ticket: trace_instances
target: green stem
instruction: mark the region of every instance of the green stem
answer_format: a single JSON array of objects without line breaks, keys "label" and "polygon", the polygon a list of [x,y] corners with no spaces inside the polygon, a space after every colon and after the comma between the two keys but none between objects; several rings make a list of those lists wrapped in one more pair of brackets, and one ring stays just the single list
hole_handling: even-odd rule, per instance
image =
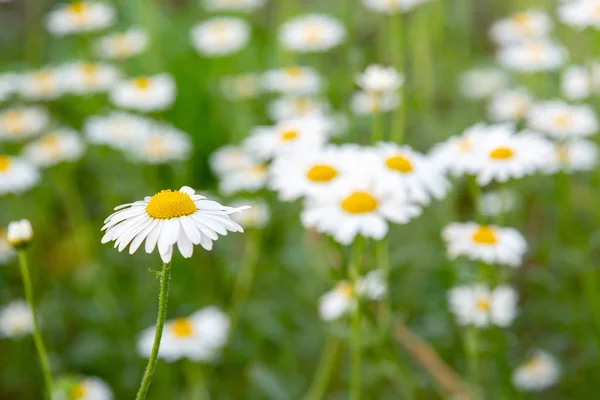
[{"label": "green stem", "polygon": [[479,204],[479,199],[481,195],[481,188],[478,184],[475,176],[470,176],[466,179],[468,179],[468,186],[471,196],[476,219],[478,222],[482,222],[482,217],[481,212],[480,214],[478,210]]},{"label": "green stem", "polygon": [[465,331],[464,343],[465,347],[466,356],[468,365],[468,374],[469,380],[472,386],[474,391],[478,392],[479,377],[478,352],[479,351],[478,347],[477,328],[473,326],[468,326]]},{"label": "green stem", "polygon": [[379,110],[373,113],[372,118],[372,134],[371,132],[372,143],[374,144],[382,140],[383,140],[383,113]]},{"label": "green stem", "polygon": [[202,364],[195,363],[189,360],[185,360],[185,376],[187,387],[187,395],[189,400],[201,400],[210,399],[210,396],[205,384],[205,379],[202,368]]},{"label": "green stem", "polygon": [[259,254],[260,244],[260,231],[252,231],[248,233],[248,240],[246,244],[244,257],[241,268],[238,273],[232,294],[231,307],[231,315],[232,327],[235,327],[241,311],[246,300],[249,296],[255,274]]},{"label": "green stem", "polygon": [[48,400],[52,399],[52,380],[47,353],[40,332],[35,311],[33,291],[26,253],[25,250],[18,250],[18,256],[21,272],[26,299],[31,309],[33,330],[33,336],[43,375],[45,388],[45,395]]},{"label": "green stem", "polygon": [[[352,315],[351,342],[351,377],[350,400],[357,400],[361,398],[361,337],[360,335],[361,321],[360,302],[358,296],[355,296],[356,305]],[[348,267],[349,271],[349,276],[355,289],[359,276],[359,272],[363,249],[363,239],[360,237],[356,237],[352,257]]]},{"label": "green stem", "polygon": [[309,389],[304,397],[304,400],[319,400],[323,398],[325,394],[333,372],[342,343],[338,338],[332,336],[328,338],[323,351],[320,362]]},{"label": "green stem", "polygon": [[167,263],[163,263],[160,278],[160,283],[159,304],[155,336],[153,346],[144,375],[135,400],[141,400],[145,399],[151,383],[152,378],[157,361],[159,348],[167,312],[167,307],[170,278],[170,265]]},{"label": "green stem", "polygon": [[390,269],[389,254],[388,241],[386,237],[380,241],[376,242],[375,247],[375,255],[377,268],[380,268],[383,273],[386,286],[386,291],[381,315],[380,328],[382,333],[386,336],[388,335],[391,324],[391,301],[389,289],[389,281]]},{"label": "green stem", "polygon": [[[405,75],[402,33],[403,16],[400,12],[393,14],[390,18],[390,48],[392,63],[399,73]],[[405,118],[405,106],[406,100],[404,94],[404,85],[402,85],[399,91],[400,103],[393,114],[392,123],[392,128],[390,138],[393,141],[400,144],[404,140]]]}]

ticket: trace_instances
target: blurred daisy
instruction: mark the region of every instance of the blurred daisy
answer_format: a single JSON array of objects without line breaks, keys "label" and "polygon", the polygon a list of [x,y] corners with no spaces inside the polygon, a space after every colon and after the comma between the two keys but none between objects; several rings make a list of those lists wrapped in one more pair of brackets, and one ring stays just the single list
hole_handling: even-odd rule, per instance
[{"label": "blurred daisy", "polygon": [[39,134],[45,128],[49,122],[49,114],[44,108],[36,106],[29,106],[25,107],[16,107],[7,109],[0,113],[0,141],[19,141]]},{"label": "blurred daisy", "polygon": [[270,217],[270,209],[268,203],[262,199],[239,199],[231,203],[231,206],[235,208],[247,205],[251,207],[242,213],[236,213],[231,215],[232,219],[245,229],[253,229],[251,228],[262,229],[269,223]]},{"label": "blurred daisy", "polygon": [[184,132],[165,124],[156,122],[151,124],[147,132],[147,134],[134,142],[130,142],[130,147],[127,149],[129,154],[135,159],[142,162],[152,164],[163,164],[178,160],[187,160],[192,150],[192,144],[190,136]]},{"label": "blurred daisy", "polygon": [[147,49],[149,42],[149,38],[147,32],[144,30],[136,27],[132,27],[122,32],[110,34],[99,39],[95,42],[95,48],[98,55],[103,58],[107,59],[120,60],[129,58],[140,54]]},{"label": "blurred daisy", "polygon": [[64,82],[65,90],[78,94],[84,94],[105,92],[112,88],[117,82],[120,74],[118,69],[113,66],[105,64],[85,62],[75,62],[61,67],[62,72],[64,76]]},{"label": "blurred daisy", "polygon": [[32,333],[33,329],[33,319],[31,309],[25,300],[15,300],[0,309],[0,338],[18,338]]},{"label": "blurred daisy", "polygon": [[529,128],[557,139],[569,139],[590,136],[598,132],[598,121],[593,108],[587,105],[571,105],[561,100],[553,100],[535,104],[529,111],[527,115],[527,124]]},{"label": "blurred daisy", "polygon": [[490,29],[490,36],[496,43],[504,45],[525,41],[530,39],[543,38],[549,34],[553,27],[551,18],[544,12],[536,10],[528,10],[530,11],[520,12],[508,17],[495,22]]},{"label": "blurred daisy", "polygon": [[480,68],[474,68],[463,73],[460,79],[459,90],[464,97],[474,99],[480,99],[487,98],[505,88],[508,83],[508,77],[505,71],[496,68],[488,67],[482,67]]},{"label": "blurred daisy", "polygon": [[460,256],[465,256],[470,259],[476,261],[481,261],[491,264],[496,264],[507,265],[511,267],[520,267],[523,257],[527,249],[526,241],[518,231],[512,228],[499,227],[494,225],[482,225],[472,222],[464,223],[451,223],[442,231],[442,236],[447,246],[448,255],[450,259],[454,259]]},{"label": "blurred daisy", "polygon": [[14,93],[16,93],[19,87],[18,82],[19,84],[19,75],[12,73],[8,72],[6,73],[0,73],[0,102],[8,100]]},{"label": "blurred daisy", "polygon": [[5,264],[12,260],[16,254],[12,246],[7,240],[6,231],[0,227],[0,265]]},{"label": "blurred daisy", "polygon": [[365,7],[375,12],[385,13],[390,14],[398,12],[406,12],[410,11],[420,5],[427,3],[432,0],[362,0]]},{"label": "blurred daisy", "polygon": [[250,12],[255,10],[263,6],[266,2],[266,0],[203,0],[203,4],[204,8],[210,11],[231,11]]},{"label": "blurred daisy", "polygon": [[56,387],[53,393],[53,400],[113,400],[114,397],[111,388],[102,380],[95,377],[85,377],[83,378],[74,380],[70,380],[64,385],[55,385]]},{"label": "blurred daisy", "polygon": [[561,91],[564,97],[569,100],[581,100],[589,97],[591,93],[592,89],[590,82],[588,70],[584,65],[569,65],[563,72],[561,76]]},{"label": "blurred daisy", "polygon": [[492,325],[503,327],[507,327],[511,325],[517,314],[516,308],[518,296],[514,289],[506,285],[502,285],[492,289],[482,284],[476,284],[471,286],[459,286],[451,289],[448,294],[448,299],[450,311],[454,314],[459,325],[473,325],[477,327],[482,328]]},{"label": "blurred daisy", "polygon": [[521,72],[527,72],[550,71],[554,70],[567,62],[567,53],[565,48],[546,39],[539,39],[516,44],[508,45],[499,49],[497,56],[499,63],[505,68]]},{"label": "blurred daisy", "polygon": [[597,146],[593,141],[578,139],[554,144],[554,151],[552,157],[548,158],[547,172],[552,173],[559,171],[573,172],[593,170],[597,166],[598,152]]},{"label": "blurred daisy", "polygon": [[357,177],[342,188],[331,192],[329,196],[311,199],[305,203],[305,208],[301,215],[302,224],[307,228],[312,228],[321,233],[332,235],[335,240],[344,245],[350,245],[357,235],[378,240],[386,236],[388,229],[388,221],[399,224],[406,224],[412,219],[420,215],[421,209],[404,198],[397,194],[391,196],[389,190],[382,192],[378,187],[368,180]]},{"label": "blurred daisy", "polygon": [[369,93],[360,91],[352,94],[350,101],[350,107],[354,113],[361,115],[373,114],[374,113],[391,111],[397,108],[400,103],[400,96],[396,93],[392,92],[378,93]]},{"label": "blurred daisy", "polygon": [[49,167],[62,162],[72,162],[80,159],[86,147],[76,131],[68,128],[60,128],[26,145],[24,149],[24,156],[35,165],[39,167]]},{"label": "blurred daisy", "polygon": [[239,51],[247,44],[250,38],[250,26],[243,20],[238,18],[226,17],[216,17],[200,23],[194,26],[191,31],[191,37],[192,43],[196,50],[202,55],[212,57],[217,57],[230,55]]},{"label": "blurred daisy", "polygon": [[230,100],[243,100],[255,98],[261,93],[260,75],[253,73],[245,73],[238,75],[224,78],[221,83],[221,90],[225,97]]},{"label": "blurred daisy", "polygon": [[25,219],[10,222],[7,229],[7,240],[12,247],[17,250],[22,249],[28,246],[31,242],[33,240],[34,234],[32,226],[29,220]]},{"label": "blurred daisy", "polygon": [[346,33],[344,26],[336,19],[327,15],[310,14],[297,17],[283,24],[280,29],[279,34],[279,39],[283,47],[287,50],[298,52],[324,52],[340,44],[345,39]]},{"label": "blurred daisy", "polygon": [[376,64],[372,64],[367,67],[364,72],[358,74],[356,80],[357,84],[367,93],[375,93],[392,92],[397,90],[404,84],[404,78],[398,73],[394,67],[386,67]]},{"label": "blurred daisy", "polygon": [[68,4],[62,4],[58,6],[46,16],[46,25],[49,32],[54,35],[61,36],[78,33],[95,31],[103,29],[109,26],[114,22],[116,15],[115,10],[106,3],[97,1],[76,1]]},{"label": "blurred daisy", "polygon": [[269,104],[268,113],[272,120],[277,121],[302,117],[318,114],[322,115],[328,110],[328,104],[325,102],[309,96],[284,96],[273,101]]},{"label": "blurred daisy", "polygon": [[515,208],[518,202],[518,197],[516,193],[512,191],[503,188],[503,189],[495,191],[490,191],[486,192],[479,197],[477,206],[480,213],[486,216],[492,217],[507,213]]},{"label": "blurred daisy", "polygon": [[30,163],[22,159],[0,154],[0,197],[9,193],[20,194],[28,190],[37,184],[40,178],[37,169]]},{"label": "blurred daisy", "polygon": [[227,231],[234,232],[243,232],[242,228],[230,219],[230,214],[242,211],[248,207],[241,207],[235,208],[223,206],[217,202],[208,200],[203,196],[195,194],[194,190],[185,186],[178,191],[164,190],[151,197],[147,197],[143,200],[123,205],[115,208],[116,212],[106,218],[102,230],[106,231],[101,243],[115,241],[115,248],[122,252],[129,244],[129,253],[133,254],[145,240],[145,251],[150,254],[157,246],[160,256],[164,263],[170,263],[174,247],[176,243],[180,253],[186,258],[190,258],[193,253],[193,245],[200,245],[207,250],[212,250],[213,241],[218,240],[218,234],[227,236]]},{"label": "blurred daisy", "polygon": [[86,119],[84,125],[84,130],[87,140],[94,144],[102,145],[106,145],[119,150],[126,150],[135,144],[139,144],[148,134],[152,126],[152,122],[142,117],[132,114],[121,112],[112,112],[106,116],[93,116]]},{"label": "blurred daisy", "polygon": [[55,99],[65,93],[65,76],[61,68],[57,67],[45,67],[38,70],[21,74],[19,78],[19,92],[20,96],[27,100],[50,100]]},{"label": "blurred daisy", "polygon": [[321,90],[324,86],[321,78],[312,67],[299,66],[297,67],[291,67],[275,70],[266,71],[263,76],[263,85],[266,90],[289,94],[304,95],[313,94]]},{"label": "blurred daisy", "polygon": [[475,170],[477,161],[476,151],[478,142],[479,143],[492,132],[497,129],[506,129],[500,125],[495,125],[489,126],[483,123],[479,123],[467,129],[460,135],[454,136],[443,142],[436,145],[432,150],[429,156],[437,165],[456,176],[461,176],[467,173],[471,173]]},{"label": "blurred daisy", "polygon": [[600,1],[596,0],[571,0],[573,1],[566,2],[558,7],[557,12],[559,20],[566,24],[581,30],[589,26],[591,26],[597,29],[600,28]]},{"label": "blurred daisy", "polygon": [[139,77],[118,83],[110,93],[111,102],[118,107],[131,109],[142,112],[151,112],[164,110],[170,107],[175,100],[176,92],[176,87],[173,79],[169,74],[163,73],[157,75],[146,77]]},{"label": "blurred daisy", "polygon": [[529,359],[522,364],[513,372],[512,381],[516,388],[520,391],[542,391],[556,384],[560,377],[560,366],[555,358],[545,351],[537,350],[533,354]]},{"label": "blurred daisy", "polygon": [[316,116],[299,118],[282,121],[273,126],[262,126],[254,128],[248,137],[244,140],[244,146],[250,153],[261,159],[266,159],[286,154],[287,155],[297,152],[320,148],[326,141],[331,128],[329,121]]},{"label": "blurred daisy", "polygon": [[226,145],[213,152],[209,158],[209,164],[213,173],[219,176],[226,175],[230,173],[239,171],[246,168],[254,165],[254,161],[242,147],[233,145]]},{"label": "blurred daisy", "polygon": [[265,164],[261,162],[252,161],[250,164],[240,169],[223,174],[220,178],[219,185],[219,190],[222,194],[231,195],[240,192],[255,192],[265,187],[268,179],[268,170]]},{"label": "blurred daisy", "polygon": [[410,200],[425,205],[429,204],[432,198],[441,199],[445,196],[450,186],[448,182],[443,175],[442,168],[434,163],[435,159],[429,158],[415,151],[408,146],[401,146],[388,142],[379,142],[373,154],[373,161],[368,164],[377,178],[377,182],[381,187],[381,191],[391,188],[400,188]]},{"label": "blurred daisy", "polygon": [[517,88],[515,89],[508,89],[497,92],[493,94],[488,104],[488,114],[490,119],[496,122],[515,121],[519,121],[524,118],[527,112],[533,103],[533,99],[525,88]]},{"label": "blurred daisy", "polygon": [[[187,317],[182,317],[166,322],[160,344],[158,356],[168,362],[174,362],[182,358],[186,358],[196,362],[208,362],[214,360],[227,341],[230,327],[229,316],[216,307],[212,306],[200,310]],[[152,349],[156,329],[154,326],[142,331],[138,341],[138,352],[145,357],[149,357]]]}]

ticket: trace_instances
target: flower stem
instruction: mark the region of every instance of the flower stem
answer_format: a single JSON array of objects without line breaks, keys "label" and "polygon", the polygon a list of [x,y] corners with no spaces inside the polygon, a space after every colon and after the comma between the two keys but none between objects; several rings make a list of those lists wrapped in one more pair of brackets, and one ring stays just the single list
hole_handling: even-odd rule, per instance
[{"label": "flower stem", "polygon": [[167,263],[163,263],[160,278],[159,306],[158,311],[156,331],[152,351],[145,371],[144,376],[137,394],[136,400],[141,400],[145,399],[150,386],[151,381],[157,361],[159,348],[167,312],[167,307],[170,277],[170,265]]},{"label": "flower stem", "polygon": [[186,359],[184,367],[185,371],[185,376],[187,387],[188,387],[187,394],[189,400],[201,400],[210,399],[210,396],[206,387],[205,383],[205,379],[203,371],[202,365]]},{"label": "flower stem", "polygon": [[386,287],[386,291],[381,315],[380,326],[381,332],[387,336],[391,325],[391,301],[389,289],[389,281],[390,267],[389,256],[388,241],[386,237],[381,240],[376,242],[375,247],[375,255],[377,268],[380,268],[383,273]]},{"label": "flower stem", "polygon": [[372,143],[374,144],[382,140],[383,140],[383,115],[380,109],[372,114],[372,134],[371,132]]},{"label": "flower stem", "polygon": [[25,250],[18,250],[18,256],[21,272],[26,299],[31,309],[33,330],[33,336],[40,363],[42,370],[44,381],[46,398],[50,400],[52,395],[52,380],[48,358],[37,321],[34,304],[33,291],[27,258]]},{"label": "flower stem", "polygon": [[478,347],[477,328],[473,326],[468,326],[465,331],[464,343],[467,360],[468,368],[468,373],[469,381],[473,387],[474,391],[478,392],[479,371],[478,370]]},{"label": "flower stem", "polygon": [[[361,398],[361,337],[360,335],[361,321],[360,302],[358,296],[355,295],[356,304],[352,316],[351,341],[351,377],[350,400],[357,400]],[[359,277],[359,270],[363,249],[363,241],[361,237],[356,237],[352,257],[349,266],[349,275],[351,279],[353,287],[355,288]]]},{"label": "flower stem", "polygon": [[[390,16],[390,48],[392,64],[401,75],[404,71],[404,54],[402,33],[403,15],[399,12]],[[400,103],[394,111],[392,121],[392,128],[390,137],[391,141],[401,144],[404,138],[405,118],[405,106],[404,85],[402,85],[399,91]]]},{"label": "flower stem", "polygon": [[244,257],[242,265],[238,273],[233,291],[231,303],[231,311],[232,331],[236,324],[244,304],[249,294],[251,289],[260,250],[260,231],[254,231],[252,232],[248,232],[248,240],[246,244]]},{"label": "flower stem", "polygon": [[342,345],[341,341],[337,338],[330,336],[327,340],[316,372],[311,385],[304,398],[304,400],[318,400],[322,399],[326,392],[328,384],[329,384],[333,370],[335,366],[339,351]]}]

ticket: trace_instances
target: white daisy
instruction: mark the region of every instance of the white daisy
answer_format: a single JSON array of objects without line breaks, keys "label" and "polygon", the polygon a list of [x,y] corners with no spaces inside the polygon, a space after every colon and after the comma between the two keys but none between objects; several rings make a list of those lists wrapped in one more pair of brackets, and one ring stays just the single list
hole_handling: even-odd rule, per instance
[{"label": "white daisy", "polygon": [[558,17],[561,22],[581,30],[589,26],[596,28],[600,28],[600,0],[572,0],[574,1],[566,2],[559,6],[557,10]]},{"label": "white daisy", "polygon": [[366,68],[364,72],[358,74],[356,80],[357,84],[366,92],[373,93],[392,92],[397,90],[404,84],[404,79],[396,70],[393,66],[387,67],[375,64],[371,64]]},{"label": "white daisy", "polygon": [[147,49],[149,42],[149,38],[147,32],[144,30],[136,27],[132,27],[122,32],[110,34],[99,39],[95,42],[95,48],[98,55],[104,59],[119,60],[126,59],[140,54]]},{"label": "white daisy", "polygon": [[572,172],[593,170],[597,166],[598,152],[597,145],[592,141],[580,139],[579,139],[554,144],[554,151],[551,156],[547,161],[547,167],[546,172],[553,173],[560,171]]},{"label": "white daisy", "polygon": [[555,357],[544,351],[538,350],[533,353],[527,361],[522,364],[513,372],[512,381],[516,388],[520,391],[542,391],[556,384],[560,377],[560,366]]},{"label": "white daisy", "polygon": [[362,0],[365,7],[373,11],[377,12],[390,14],[398,12],[408,12],[421,5],[432,0]]},{"label": "white daisy", "polygon": [[225,97],[230,100],[242,100],[255,98],[261,93],[261,89],[260,75],[253,73],[246,73],[238,75],[224,78],[221,83],[221,90]]},{"label": "white daisy", "polygon": [[115,10],[106,3],[95,1],[76,1],[71,3],[59,5],[46,16],[46,25],[49,32],[54,35],[61,36],[78,33],[95,31],[103,29],[109,26],[114,22],[116,15]]},{"label": "white daisy", "polygon": [[18,338],[32,333],[33,329],[33,318],[31,310],[27,302],[20,300],[15,300],[0,309],[0,338]]},{"label": "white daisy", "polygon": [[531,96],[525,88],[518,88],[514,89],[508,89],[497,92],[493,94],[488,104],[488,114],[490,119],[496,122],[515,121],[519,121],[524,118],[527,112],[533,103],[533,100]]},{"label": "white daisy", "polygon": [[497,58],[500,64],[505,68],[521,72],[528,72],[551,71],[556,69],[566,63],[568,57],[568,53],[564,47],[546,39],[539,39],[516,44],[508,45],[498,49]]},{"label": "white daisy", "polygon": [[561,91],[564,97],[569,100],[580,100],[588,98],[591,94],[593,88],[592,87],[588,70],[584,65],[569,65],[563,72],[561,76]]},{"label": "white daisy", "polygon": [[487,98],[505,88],[508,83],[508,77],[505,71],[497,68],[488,67],[472,68],[461,75],[459,86],[459,90],[464,97],[474,99],[480,99]]},{"label": "white daisy", "polygon": [[8,100],[13,94],[17,92],[19,85],[19,75],[13,73],[7,72],[5,73],[0,73],[0,102]]},{"label": "white daisy", "polygon": [[44,108],[36,106],[29,106],[25,107],[16,107],[7,109],[0,113],[0,141],[20,141],[39,134],[43,130],[44,130],[49,122],[50,118],[49,114]]},{"label": "white daisy", "polygon": [[203,0],[202,2],[205,9],[212,11],[229,11],[250,12],[255,10],[263,6],[266,2],[266,0]]},{"label": "white daisy", "polygon": [[35,165],[39,167],[49,167],[62,162],[72,162],[80,159],[86,147],[76,131],[68,128],[59,128],[26,145],[24,149],[24,156]]},{"label": "white daisy", "polygon": [[112,112],[106,116],[93,116],[86,119],[84,125],[84,130],[87,140],[94,144],[102,145],[106,145],[119,150],[124,150],[129,149],[132,145],[140,143],[148,135],[153,123],[145,118],[132,114],[121,112]]},{"label": "white daisy", "polygon": [[68,388],[58,387],[53,394],[53,399],[58,400],[64,399],[65,400],[113,400],[114,398],[111,388],[102,379],[95,377],[86,377],[69,382]]},{"label": "white daisy", "polygon": [[111,65],[96,63],[85,62],[79,61],[62,66],[61,68],[64,79],[65,90],[77,94],[84,94],[105,92],[111,89],[117,83],[120,73],[118,69]]},{"label": "white daisy", "polygon": [[53,100],[64,94],[66,77],[60,67],[45,67],[38,70],[24,73],[19,76],[19,87],[18,89],[20,96],[27,100]]},{"label": "white daisy", "polygon": [[268,107],[268,113],[271,119],[275,121],[304,117],[316,114],[323,115],[329,108],[327,103],[314,97],[304,96],[286,96],[277,99],[271,102]]},{"label": "white daisy", "polygon": [[264,88],[269,91],[273,91],[285,94],[300,95],[304,95],[313,94],[320,91],[324,86],[322,79],[312,67],[302,66],[296,66],[275,70],[270,70],[265,72],[262,79]]},{"label": "white daisy", "polygon": [[164,73],[148,77],[139,77],[118,83],[110,93],[111,102],[118,107],[131,109],[142,112],[151,112],[164,110],[168,108],[173,104],[176,94],[176,87],[173,79],[169,74]]},{"label": "white daisy", "polygon": [[242,147],[233,145],[227,145],[218,149],[211,154],[209,158],[209,165],[214,174],[218,176],[223,176],[233,172],[237,172],[246,168],[254,166],[255,162]]},{"label": "white daisy", "polygon": [[251,228],[262,229],[269,223],[271,213],[268,203],[262,199],[239,199],[231,203],[231,206],[235,208],[247,205],[251,207],[242,213],[236,213],[231,215],[232,219],[245,229],[253,229]]},{"label": "white daisy", "polygon": [[[229,316],[216,307],[212,306],[200,310],[187,317],[182,317],[166,322],[160,344],[158,356],[168,362],[174,362],[182,358],[186,358],[196,362],[209,362],[215,359],[227,341],[230,325]],[[145,357],[149,357],[152,349],[156,329],[154,326],[142,331],[138,341],[138,352]]]},{"label": "white daisy", "polygon": [[492,289],[482,284],[475,284],[470,286],[460,286],[452,288],[448,293],[448,299],[450,311],[455,315],[459,325],[473,325],[477,327],[482,328],[492,325],[503,327],[507,327],[511,325],[517,314],[516,308],[518,295],[514,289],[506,285],[502,285]]},{"label": "white daisy", "polygon": [[8,242],[6,233],[4,229],[0,228],[0,265],[5,264],[9,262],[14,258],[16,254],[11,244]]},{"label": "white daisy", "polygon": [[529,111],[527,115],[527,123],[528,127],[534,130],[548,135],[557,139],[570,139],[590,136],[598,132],[598,121],[593,108],[587,105],[571,105],[561,100],[553,100],[535,104]]},{"label": "white daisy", "polygon": [[318,14],[310,14],[297,17],[283,24],[280,29],[279,34],[279,39],[283,48],[290,51],[301,52],[324,52],[342,43],[346,35],[346,31],[343,25],[336,19],[330,16]]},{"label": "white daisy", "polygon": [[520,42],[532,39],[542,38],[546,36],[551,32],[553,25],[551,18],[544,12],[536,10],[527,10],[529,11],[520,12],[508,17],[495,22],[490,29],[490,36],[496,43],[504,45]]},{"label": "white daisy", "polygon": [[396,93],[392,92],[376,93],[370,93],[359,91],[352,94],[350,101],[350,107],[354,113],[361,115],[371,114],[381,112],[388,112],[397,108],[400,103],[400,96]]},{"label": "white daisy", "polygon": [[442,231],[442,236],[446,243],[447,247],[447,252],[450,259],[454,259],[460,256],[464,256],[475,261],[481,261],[491,264],[496,264],[507,265],[511,267],[520,267],[527,248],[526,242],[522,235],[516,230],[512,228],[500,227],[493,225],[482,225],[472,222],[464,223],[451,223]]},{"label": "white daisy", "polygon": [[480,213],[486,216],[492,217],[507,213],[516,208],[519,199],[516,193],[512,191],[503,188],[502,190],[494,191],[489,191],[482,194],[478,200],[477,207]]},{"label": "white daisy", "polygon": [[255,192],[265,187],[269,176],[267,166],[261,162],[252,161],[249,165],[237,170],[225,173],[220,176],[219,187],[220,192],[225,195],[231,195],[240,192]]},{"label": "white daisy", "polygon": [[193,148],[191,139],[188,134],[166,124],[158,122],[151,122],[145,136],[134,142],[130,142],[130,146],[126,150],[134,159],[145,163],[154,164],[163,164],[178,160],[187,160]]},{"label": "white daisy", "polygon": [[195,194],[194,190],[185,186],[178,191],[164,190],[151,197],[115,208],[116,212],[110,215],[104,222],[102,230],[106,231],[101,243],[115,241],[115,247],[122,252],[129,244],[129,253],[133,254],[145,240],[145,249],[147,253],[151,253],[157,245],[162,261],[168,264],[171,260],[175,243],[184,258],[190,258],[193,253],[193,245],[200,245],[207,250],[212,250],[213,241],[218,240],[218,234],[227,236],[227,231],[234,232],[243,232],[242,228],[230,219],[230,214],[242,211],[248,207],[241,207],[235,208],[223,206],[217,202],[208,200],[203,196]]},{"label": "white daisy", "polygon": [[37,184],[40,178],[37,169],[30,163],[22,159],[0,154],[0,197],[9,193],[20,194],[28,190]]},{"label": "white daisy", "polygon": [[215,17],[211,19],[200,23],[194,26],[191,31],[191,38],[194,48],[202,55],[210,57],[217,57],[230,55],[239,51],[249,42],[250,36],[250,28],[247,22],[239,18],[225,17]]},{"label": "white daisy", "polygon": [[7,240],[12,247],[16,249],[20,249],[25,247],[30,244],[33,239],[33,235],[34,235],[32,226],[29,220],[25,219],[21,219],[21,220],[10,222],[7,229]]}]

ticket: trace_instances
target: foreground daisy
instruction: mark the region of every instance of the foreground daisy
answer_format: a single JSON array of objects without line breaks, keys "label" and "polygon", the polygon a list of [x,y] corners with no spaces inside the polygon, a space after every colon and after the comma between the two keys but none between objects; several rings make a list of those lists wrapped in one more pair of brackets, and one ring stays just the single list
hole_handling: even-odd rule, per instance
[{"label": "foreground daisy", "polygon": [[78,33],[96,31],[107,27],[112,24],[115,18],[115,10],[105,2],[93,1],[77,1],[67,4],[61,4],[48,14],[46,18],[46,25],[49,32],[54,35],[61,36]]},{"label": "foreground daisy", "polygon": [[224,17],[216,17],[194,26],[191,31],[191,37],[192,43],[196,50],[202,55],[212,57],[216,57],[228,55],[235,53],[242,49],[248,42],[250,38],[250,26],[243,20],[238,18]]},{"label": "foreground daisy", "polygon": [[324,52],[338,45],[344,40],[346,33],[344,26],[336,19],[327,15],[312,14],[298,17],[297,17],[283,24],[279,33],[279,39],[283,47],[287,50],[299,52]]},{"label": "foreground daisy", "polygon": [[15,300],[0,309],[0,338],[4,337],[11,338],[18,338],[32,333],[33,329],[33,322],[31,310],[27,302],[23,300]]},{"label": "foreground daisy", "polygon": [[76,131],[68,128],[60,128],[26,145],[24,149],[24,156],[35,165],[41,167],[49,167],[62,162],[72,162],[78,160],[82,155],[85,150],[85,145]]},{"label": "foreground daisy", "polygon": [[106,59],[119,60],[126,59],[140,54],[145,51],[148,46],[149,40],[147,32],[141,28],[132,27],[125,31],[108,35],[97,40],[95,44],[96,50],[99,56]]},{"label": "foreground daisy", "polygon": [[497,122],[514,121],[519,121],[523,119],[533,103],[533,100],[531,96],[525,88],[519,88],[515,89],[507,89],[493,94],[488,104],[488,113],[490,120]]},{"label": "foreground daisy", "polygon": [[460,256],[465,256],[470,259],[476,261],[482,261],[489,264],[496,264],[507,265],[511,267],[519,267],[522,263],[524,254],[527,250],[527,245],[525,240],[521,234],[516,230],[512,228],[499,227],[494,225],[482,225],[472,222],[464,223],[451,223],[442,231],[442,236],[447,246],[448,255],[450,259],[454,259]]},{"label": "foreground daisy", "polygon": [[505,71],[497,68],[487,67],[482,67],[478,68],[474,68],[465,72],[460,78],[459,89],[462,95],[467,98],[474,99],[480,99],[487,98],[506,87],[508,83],[508,77]]},{"label": "foreground daisy", "polygon": [[323,88],[323,83],[321,78],[317,72],[311,67],[303,66],[294,66],[281,69],[266,71],[263,76],[263,85],[266,90],[273,91],[285,94],[302,95],[315,94]]},{"label": "foreground daisy", "polygon": [[17,107],[8,109],[0,113],[0,141],[20,141],[29,138],[38,134],[46,127],[50,119],[48,112],[43,108],[35,106],[29,106],[27,107]]},{"label": "foreground daisy", "polygon": [[546,352],[541,350],[536,350],[529,359],[522,364],[513,372],[512,381],[516,388],[521,391],[542,391],[556,384],[560,377],[560,367],[557,361],[553,356]]},{"label": "foreground daisy", "polygon": [[548,35],[552,28],[552,20],[546,13],[535,10],[531,10],[515,14],[510,17],[495,22],[490,29],[490,36],[497,44],[510,44],[536,38],[541,38]]},{"label": "foreground daisy", "polygon": [[[188,317],[182,317],[166,322],[158,356],[168,362],[173,362],[183,358],[187,358],[196,362],[206,362],[214,360],[221,349],[226,343],[230,327],[229,316],[216,307],[208,307],[194,313]],[[141,333],[138,343],[138,352],[145,357],[149,357],[153,346],[155,327],[150,327]]]},{"label": "foreground daisy", "polygon": [[52,398],[58,400],[113,400],[114,396],[110,387],[102,379],[95,377],[85,377],[75,379],[71,378],[63,379],[56,383]]},{"label": "foreground daisy", "polygon": [[596,115],[592,107],[585,105],[571,105],[561,100],[553,100],[535,104],[530,110],[527,115],[527,123],[528,127],[538,132],[546,134],[557,139],[570,139],[590,136],[597,133],[599,125]]},{"label": "foreground daisy", "polygon": [[499,63],[504,67],[516,71],[527,72],[552,71],[564,64],[567,60],[567,53],[564,47],[554,43],[546,39],[538,39],[522,43],[509,45],[499,49],[497,56]]},{"label": "foreground daisy", "polygon": [[364,72],[357,75],[356,82],[365,92],[372,93],[378,93],[396,91],[401,87],[404,81],[404,77],[400,76],[394,67],[384,67],[376,64],[372,64],[367,67]]},{"label": "foreground daisy", "polygon": [[470,286],[461,286],[451,289],[448,294],[449,307],[451,311],[456,317],[458,325],[473,325],[481,328],[493,325],[504,327],[511,325],[516,315],[517,293],[509,286],[499,286],[493,289],[489,289],[486,285],[477,284]]},{"label": "foreground daisy", "polygon": [[111,101],[115,106],[143,112],[151,112],[164,110],[170,107],[175,100],[176,92],[176,88],[173,78],[168,74],[164,73],[148,77],[139,77],[126,81],[117,84],[111,92],[110,97]]},{"label": "foreground daisy", "polygon": [[0,197],[9,193],[20,194],[28,190],[37,184],[40,178],[37,169],[30,163],[23,159],[0,154]]},{"label": "foreground daisy", "polygon": [[117,207],[115,212],[106,219],[102,230],[106,232],[102,239],[102,243],[113,241],[120,252],[129,246],[129,253],[133,254],[145,240],[145,251],[150,254],[157,247],[163,263],[170,263],[172,256],[173,248],[176,244],[180,253],[186,258],[190,258],[193,253],[193,246],[198,244],[208,251],[212,249],[213,241],[217,240],[218,235],[227,235],[227,231],[234,232],[243,232],[241,226],[231,220],[229,215],[249,208],[241,207],[235,208],[223,206],[216,202],[208,200],[203,196],[195,194],[194,190],[185,186],[178,191],[164,190],[151,197],[147,197],[143,200]]},{"label": "foreground daisy", "polygon": [[61,67],[62,72],[64,75],[64,80],[65,90],[77,94],[85,94],[106,92],[110,89],[117,83],[120,73],[118,69],[111,65],[105,64],[85,62],[75,62]]}]

